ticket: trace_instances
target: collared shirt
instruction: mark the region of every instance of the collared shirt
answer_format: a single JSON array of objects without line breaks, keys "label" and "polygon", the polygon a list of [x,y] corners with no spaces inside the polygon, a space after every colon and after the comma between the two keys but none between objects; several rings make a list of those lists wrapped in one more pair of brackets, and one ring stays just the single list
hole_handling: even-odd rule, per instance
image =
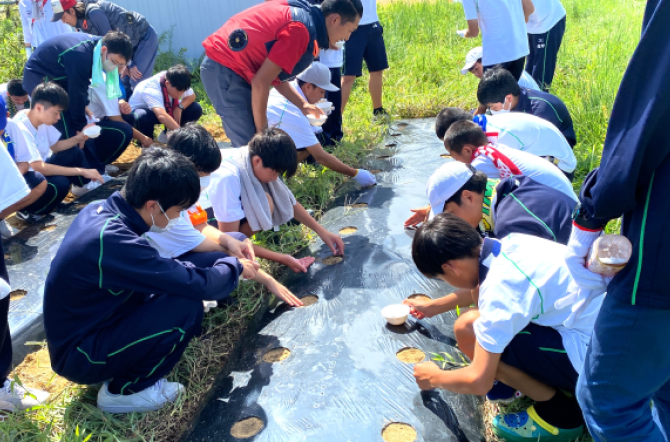
[{"label": "collared shirt", "polygon": [[38,153],[41,160],[45,161],[52,155],[51,147],[59,141],[61,133],[52,126],[42,124],[37,128],[34,127],[28,117],[28,111],[22,111],[16,115],[13,120],[18,126],[26,139],[28,147]]},{"label": "collared shirt", "polygon": [[[319,143],[314,130],[306,116],[293,104],[274,88],[270,93],[268,101],[267,112],[268,125],[276,127],[285,131],[291,138],[296,146],[297,150],[301,150]],[[302,98],[307,99],[298,85],[296,80],[290,83]],[[318,131],[322,130],[319,126]]]},{"label": "collared shirt", "polygon": [[534,115],[550,122],[556,126],[564,136],[570,145],[574,147],[577,141],[572,119],[568,110],[564,103],[557,97],[549,93],[542,91],[527,89],[522,87],[519,96],[517,105],[511,112],[522,112]]}]

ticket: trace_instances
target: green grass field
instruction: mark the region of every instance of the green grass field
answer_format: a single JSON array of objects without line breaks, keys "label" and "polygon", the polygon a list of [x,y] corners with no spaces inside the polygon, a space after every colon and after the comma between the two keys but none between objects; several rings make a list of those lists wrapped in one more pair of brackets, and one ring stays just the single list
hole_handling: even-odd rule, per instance
[{"label": "green grass field", "polygon": [[[95,406],[97,388],[88,388],[65,383],[48,376],[42,382],[53,387],[53,401],[41,409],[10,415],[0,427],[0,441],[158,441],[175,440],[183,431],[245,326],[267,296],[250,284],[244,284],[235,294],[240,300],[238,306],[214,310],[205,317],[203,337],[194,340],[170,378],[186,384],[188,393],[173,406],[154,413],[114,416],[99,412]],[[579,162],[575,183],[576,191],[587,172],[598,165],[607,127],[608,116],[621,78],[638,39],[645,2],[637,0],[562,0],[568,12],[567,31],[560,54],[552,92],[563,99],[572,113],[579,141],[575,149]],[[479,44],[479,40],[463,40],[454,31],[466,27],[461,5],[444,0],[426,2],[401,0],[379,6],[391,68],[385,76],[385,107],[399,118],[434,116],[444,106],[475,107],[476,78],[459,74],[466,51]],[[372,111],[364,76],[355,85],[345,119],[346,142],[337,149],[337,156],[352,165],[365,165],[365,157],[381,140],[382,130],[371,123]],[[301,166],[298,176],[289,183],[302,204],[320,211],[329,205],[335,190],[341,183],[340,176],[313,166]],[[0,82],[20,75],[24,59],[16,8],[7,8],[9,19],[0,11]],[[299,226],[257,236],[257,242],[291,254],[303,247],[313,238]],[[199,97],[207,113],[205,120],[212,122],[218,120],[203,93]],[[279,268],[269,267],[276,275]],[[172,42],[174,48],[179,48],[179,42]],[[29,373],[24,366],[19,373]]]}]

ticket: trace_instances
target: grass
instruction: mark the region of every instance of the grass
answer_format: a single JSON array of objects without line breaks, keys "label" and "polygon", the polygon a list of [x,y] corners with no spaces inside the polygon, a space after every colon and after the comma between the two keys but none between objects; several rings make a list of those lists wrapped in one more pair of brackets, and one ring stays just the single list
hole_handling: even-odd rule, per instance
[{"label": "grass", "polygon": [[[15,371],[27,385],[39,386],[53,391],[53,401],[41,409],[9,415],[0,429],[0,441],[77,441],[90,437],[89,441],[157,441],[176,440],[185,428],[251,317],[269,297],[249,282],[235,292],[238,305],[213,310],[204,317],[203,336],[193,341],[169,378],[186,384],[187,394],[175,404],[157,412],[119,416],[101,413],[95,406],[97,388],[73,385],[51,373],[46,350],[35,353]],[[638,40],[645,2],[634,0],[562,0],[568,12],[567,31],[560,54],[552,92],[564,100],[572,114],[579,141],[575,149],[579,162],[575,183],[576,191],[587,172],[598,165],[606,132],[608,117],[623,73]],[[460,4],[440,1],[397,0],[379,6],[391,68],[385,74],[385,107],[400,118],[430,117],[446,106],[475,107],[476,80],[472,75],[461,76],[459,70],[466,52],[480,42],[459,38],[454,32],[466,26]],[[352,166],[364,166],[366,156],[381,139],[381,129],[371,123],[372,111],[364,75],[354,86],[344,121],[347,141],[337,148],[337,156]],[[342,182],[342,176],[318,167],[302,165],[297,176],[289,181],[289,185],[303,205],[320,212],[328,206],[336,189]],[[0,81],[20,75],[24,59],[21,32],[16,8],[7,8],[8,14],[0,10]],[[256,242],[286,253],[296,253],[314,238],[299,226],[257,235]],[[215,126],[220,124],[200,84],[194,85],[205,112],[204,122]],[[160,59],[164,65],[181,58],[179,51],[167,50]],[[279,269],[271,266],[272,273],[277,274]]]}]

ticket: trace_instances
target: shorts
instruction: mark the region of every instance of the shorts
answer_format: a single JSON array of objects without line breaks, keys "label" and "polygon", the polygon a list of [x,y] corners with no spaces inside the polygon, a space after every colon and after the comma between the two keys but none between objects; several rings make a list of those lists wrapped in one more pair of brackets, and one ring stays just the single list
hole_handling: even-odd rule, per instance
[{"label": "shorts", "polygon": [[364,59],[369,72],[378,72],[389,68],[388,61],[383,35],[383,26],[378,22],[360,26],[352,33],[349,40],[345,43],[344,50],[344,57],[343,76],[354,76],[358,77],[362,76],[362,64]]},{"label": "shorts", "polygon": [[526,58],[525,56],[518,59],[494,65],[483,66],[483,71],[485,72],[488,70],[500,67],[510,72],[517,82],[518,82],[524,70]]}]

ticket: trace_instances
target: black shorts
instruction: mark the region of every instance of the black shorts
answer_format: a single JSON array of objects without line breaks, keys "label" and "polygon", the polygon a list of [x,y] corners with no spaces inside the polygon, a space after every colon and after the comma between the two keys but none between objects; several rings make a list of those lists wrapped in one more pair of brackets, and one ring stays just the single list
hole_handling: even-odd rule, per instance
[{"label": "black shorts", "polygon": [[485,66],[482,68],[485,73],[487,70],[500,67],[505,69],[509,71],[515,79],[518,82],[524,70],[526,58],[525,56],[515,60],[506,62],[495,65]]},{"label": "black shorts", "polygon": [[575,391],[578,376],[565,350],[560,333],[552,328],[531,323],[518,334],[514,338],[502,353],[501,361],[519,369],[528,375],[550,386],[570,391]]},{"label": "black shorts", "polygon": [[385,45],[383,37],[383,26],[378,22],[360,26],[351,35],[344,47],[344,55],[343,76],[354,76],[358,77],[362,76],[362,64],[364,59],[369,72],[375,72],[384,70],[389,68]]}]

